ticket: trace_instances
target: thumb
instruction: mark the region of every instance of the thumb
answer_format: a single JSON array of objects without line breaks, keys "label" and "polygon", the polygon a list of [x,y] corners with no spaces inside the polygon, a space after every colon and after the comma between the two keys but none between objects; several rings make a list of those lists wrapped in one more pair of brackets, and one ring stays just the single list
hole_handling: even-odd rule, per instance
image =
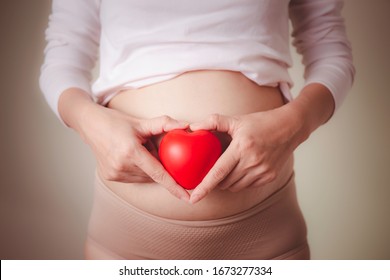
[{"label": "thumb", "polygon": [[230,117],[218,114],[214,114],[209,116],[206,120],[199,122],[190,124],[190,129],[195,131],[196,130],[202,130],[200,129],[209,130],[213,130],[221,132],[225,132],[231,135],[234,127],[235,120],[231,117]]},{"label": "thumb", "polygon": [[184,129],[188,128],[189,124],[186,122],[179,121],[172,118],[168,116],[160,116],[162,117],[151,118],[153,119],[144,120],[140,122],[140,131],[143,136],[147,137],[155,135],[158,135],[171,130],[178,129]]}]

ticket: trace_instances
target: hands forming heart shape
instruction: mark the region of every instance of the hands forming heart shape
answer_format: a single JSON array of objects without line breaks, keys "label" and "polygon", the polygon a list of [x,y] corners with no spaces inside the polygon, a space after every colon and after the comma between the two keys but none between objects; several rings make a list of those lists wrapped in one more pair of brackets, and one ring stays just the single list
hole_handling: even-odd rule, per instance
[{"label": "hands forming heart shape", "polygon": [[190,131],[178,129],[169,132],[164,136],[160,144],[159,151],[159,157],[164,167],[177,183],[186,189],[190,190],[195,188],[202,180],[220,156],[222,152],[221,144],[218,138],[212,133],[206,130]]}]

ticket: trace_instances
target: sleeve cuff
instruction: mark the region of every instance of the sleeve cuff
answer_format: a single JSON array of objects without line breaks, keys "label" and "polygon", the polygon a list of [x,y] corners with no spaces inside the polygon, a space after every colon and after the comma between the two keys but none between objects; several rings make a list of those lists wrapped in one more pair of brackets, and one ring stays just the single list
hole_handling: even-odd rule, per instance
[{"label": "sleeve cuff", "polygon": [[89,94],[91,94],[91,88],[89,80],[85,78],[86,73],[80,70],[70,69],[66,69],[58,67],[51,67],[50,69],[46,69],[43,71],[39,81],[41,90],[44,94],[45,98],[51,109],[55,113],[57,117],[64,126],[67,126],[62,118],[59,113],[58,108],[58,104],[60,96],[66,89],[73,88],[79,88],[83,90]]},{"label": "sleeve cuff", "polygon": [[354,74],[355,71],[352,65],[351,71],[344,71],[336,65],[332,64],[318,66],[317,68],[311,69],[310,74],[305,81],[305,86],[312,83],[319,83],[323,85],[328,88],[332,95],[334,99],[335,104],[335,108],[334,113],[336,113],[344,101],[350,88],[352,87]]}]

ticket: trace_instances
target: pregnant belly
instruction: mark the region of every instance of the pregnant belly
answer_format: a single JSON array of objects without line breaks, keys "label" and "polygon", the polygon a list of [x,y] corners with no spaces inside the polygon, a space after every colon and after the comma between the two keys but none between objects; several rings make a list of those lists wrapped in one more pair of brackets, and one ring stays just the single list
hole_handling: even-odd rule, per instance
[{"label": "pregnant belly", "polygon": [[[128,114],[134,117],[146,119],[166,115],[176,119],[189,122],[201,121],[209,115],[215,113],[232,116],[245,114],[273,109],[283,105],[283,98],[279,88],[259,86],[240,73],[228,71],[196,71],[188,72],[170,80],[134,90],[124,90],[113,98],[107,106]],[[195,205],[188,204],[174,197],[157,183],[122,183],[103,180],[107,187],[124,200],[136,207],[152,214],[173,219],[200,220],[221,218],[232,215],[250,208],[264,200],[281,187],[291,175],[293,167],[293,161],[292,157],[285,163],[277,179],[264,186],[259,187],[253,186],[237,193],[219,190],[218,187],[204,199]],[[230,138],[227,134],[217,132],[217,136],[225,149],[229,145]],[[163,135],[154,138],[157,148]]]}]

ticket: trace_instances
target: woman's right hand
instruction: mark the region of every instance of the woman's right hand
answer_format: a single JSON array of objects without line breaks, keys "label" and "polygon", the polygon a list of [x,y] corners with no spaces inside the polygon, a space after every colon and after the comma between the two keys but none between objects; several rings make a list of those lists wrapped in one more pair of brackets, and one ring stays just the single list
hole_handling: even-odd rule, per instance
[{"label": "woman's right hand", "polygon": [[82,110],[78,110],[78,117],[74,119],[74,114],[70,114],[73,118],[71,127],[75,129],[80,135],[85,143],[91,147],[97,161],[97,166],[99,174],[103,179],[127,183],[132,182],[150,181],[152,180],[160,184],[175,196],[186,201],[189,201],[189,193],[179,186],[175,181],[168,173],[157,158],[148,150],[147,146],[151,147],[150,137],[175,129],[180,129],[187,128],[188,124],[177,121],[167,116],[163,116],[151,119],[138,119],[116,110],[110,109],[88,101]]}]

